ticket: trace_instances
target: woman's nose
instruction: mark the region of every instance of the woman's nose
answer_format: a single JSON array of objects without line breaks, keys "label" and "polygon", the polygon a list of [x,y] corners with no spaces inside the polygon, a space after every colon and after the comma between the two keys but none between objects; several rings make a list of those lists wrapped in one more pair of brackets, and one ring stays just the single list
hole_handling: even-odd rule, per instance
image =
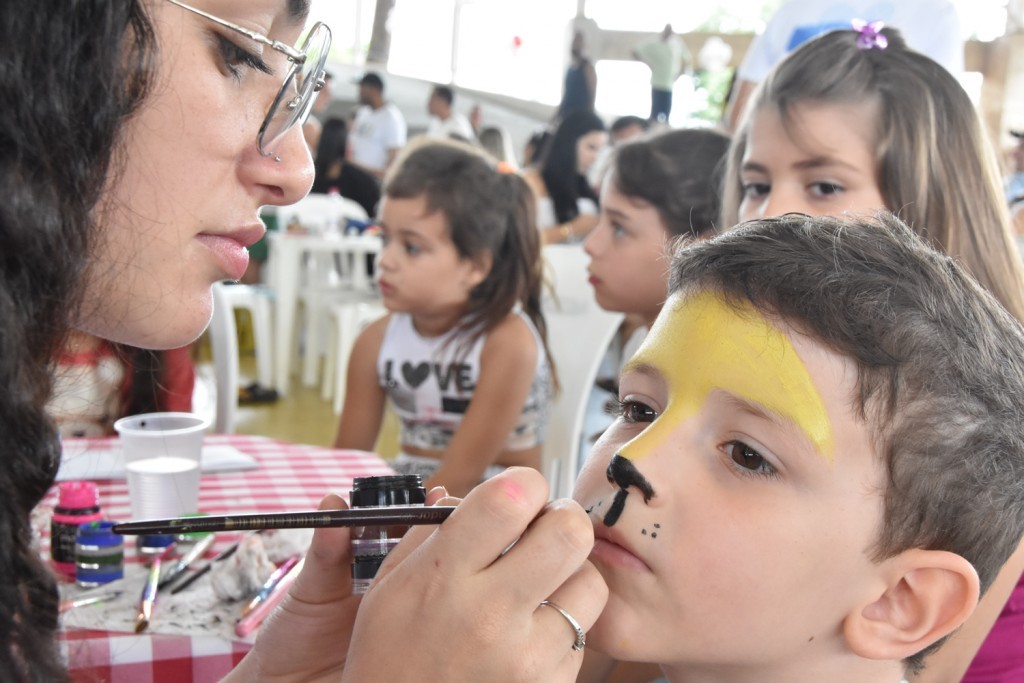
[{"label": "woman's nose", "polygon": [[311,154],[302,132],[302,127],[296,124],[278,140],[271,155],[265,157],[255,144],[245,162],[244,180],[252,184],[254,191],[260,196],[260,205],[290,205],[305,197],[313,183],[314,169]]}]

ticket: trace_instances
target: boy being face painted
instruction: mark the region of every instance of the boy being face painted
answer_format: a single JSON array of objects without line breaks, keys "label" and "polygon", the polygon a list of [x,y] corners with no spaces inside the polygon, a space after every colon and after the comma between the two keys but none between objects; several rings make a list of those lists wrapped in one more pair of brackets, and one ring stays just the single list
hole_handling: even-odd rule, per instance
[{"label": "boy being face painted", "polygon": [[574,496],[591,514],[597,539],[591,558],[609,585],[609,603],[588,638],[588,645],[623,660],[659,663],[671,681],[898,681],[970,616],[980,595],[1024,535],[1024,440],[1024,335],[1019,325],[963,271],[890,216],[851,221],[791,215],[752,223],[676,254],[672,267],[671,295],[641,349],[627,365],[620,382],[621,415],[600,439],[579,478]]},{"label": "boy being face painted", "polygon": [[[871,561],[867,554],[880,526],[882,474],[866,427],[853,413],[848,401],[856,377],[852,363],[810,339],[767,319],[751,307],[736,310],[711,291],[671,297],[643,346],[624,371],[620,386],[622,415],[598,442],[577,484],[575,496],[594,515],[597,540],[592,558],[611,588],[609,603],[589,642],[623,659],[663,662],[682,656],[711,664],[770,658],[799,652],[801,657],[831,654],[828,636],[845,613],[858,603]],[[613,520],[607,517],[617,498],[625,503]],[[636,470],[622,481],[615,475]]]}]

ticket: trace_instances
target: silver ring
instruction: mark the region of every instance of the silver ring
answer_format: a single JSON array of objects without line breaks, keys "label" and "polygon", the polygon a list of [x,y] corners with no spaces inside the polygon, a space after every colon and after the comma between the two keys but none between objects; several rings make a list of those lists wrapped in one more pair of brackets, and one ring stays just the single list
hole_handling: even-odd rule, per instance
[{"label": "silver ring", "polygon": [[547,606],[552,608],[559,612],[568,622],[575,632],[575,641],[572,647],[573,651],[578,651],[583,650],[586,644],[585,639],[585,634],[579,623],[564,609],[558,605],[548,600],[542,600],[540,606]]},{"label": "silver ring", "polygon": [[281,162],[281,158],[279,155],[274,157],[275,162]]}]

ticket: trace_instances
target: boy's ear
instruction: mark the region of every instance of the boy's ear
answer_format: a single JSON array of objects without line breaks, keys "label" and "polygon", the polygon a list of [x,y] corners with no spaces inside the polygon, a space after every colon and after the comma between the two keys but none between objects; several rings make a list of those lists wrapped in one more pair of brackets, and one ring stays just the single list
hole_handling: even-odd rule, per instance
[{"label": "boy's ear", "polygon": [[870,602],[851,612],[844,621],[843,632],[849,646],[860,657],[882,660],[901,660],[922,650],[952,632],[965,622],[977,605],[980,592],[980,582],[974,567],[961,556],[947,551],[911,549],[883,562],[881,568],[883,582],[881,595],[876,594]]}]

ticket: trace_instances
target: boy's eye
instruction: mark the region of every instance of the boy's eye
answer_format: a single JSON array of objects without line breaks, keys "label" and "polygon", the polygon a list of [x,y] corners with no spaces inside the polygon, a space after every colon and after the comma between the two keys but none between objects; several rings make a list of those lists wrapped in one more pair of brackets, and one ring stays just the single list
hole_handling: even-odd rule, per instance
[{"label": "boy's eye", "polygon": [[625,229],[619,223],[611,222],[611,228],[613,236],[618,237],[623,236],[627,234]]},{"label": "boy's eye", "polygon": [[617,402],[617,416],[622,418],[626,423],[648,423],[652,422],[658,417],[658,413],[653,409],[646,405],[640,402],[631,400],[626,400]]},{"label": "boy's eye", "polygon": [[743,470],[753,473],[774,476],[777,472],[773,466],[759,453],[754,449],[742,442],[735,441],[726,444],[727,451],[733,463]]},{"label": "boy's eye", "polygon": [[405,248],[406,253],[413,256],[418,254],[422,251],[421,247],[415,244],[410,243],[406,243]]},{"label": "boy's eye", "polygon": [[218,49],[224,62],[224,66],[231,75],[237,79],[241,79],[243,66],[269,75],[273,71],[259,56],[244,49],[218,33],[216,37]]}]

